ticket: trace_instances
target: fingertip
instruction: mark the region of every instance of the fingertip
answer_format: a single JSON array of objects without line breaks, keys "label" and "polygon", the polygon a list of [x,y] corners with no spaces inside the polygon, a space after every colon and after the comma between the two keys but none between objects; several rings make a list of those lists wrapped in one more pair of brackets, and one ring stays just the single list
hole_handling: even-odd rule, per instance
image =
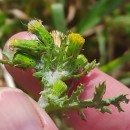
[{"label": "fingertip", "polygon": [[49,117],[44,110],[38,110],[41,109],[38,105],[34,104],[26,94],[21,91],[17,89],[5,88],[0,88],[0,125],[0,130],[8,130],[6,129],[13,130],[44,130],[49,130],[53,129],[54,130],[58,130],[55,125]]},{"label": "fingertip", "polygon": [[[115,106],[110,106],[110,107],[112,110],[112,114],[105,113],[103,114],[97,110],[96,110],[92,108],[87,108],[83,110],[85,115],[86,115],[87,121],[83,121],[80,116],[76,111],[70,111],[67,113],[70,118],[66,121],[76,130],[84,130],[88,129],[95,130],[116,130],[114,129],[123,130],[130,129],[130,125],[129,124],[130,120],[130,116],[127,115],[130,115],[130,101],[128,104],[122,103],[121,102],[122,109],[123,107],[124,112],[118,112],[117,108],[113,107]],[[87,76],[83,76],[80,80],[84,86],[84,91],[81,95],[81,99],[86,99],[93,98],[93,97],[95,90],[95,86],[96,86],[104,81],[106,81],[106,92],[104,96],[104,98],[108,98],[122,94],[128,94],[127,98],[129,98],[130,96],[130,90],[124,85],[118,81],[114,79],[106,74],[97,69],[93,69]],[[122,118],[123,120],[123,126],[122,123]],[[75,123],[76,122],[78,123]]]},{"label": "fingertip", "polygon": [[84,86],[84,91],[81,96],[83,99],[84,97],[87,98],[93,97],[94,91],[95,91],[95,87],[104,82],[105,82],[106,86],[106,92],[104,96],[104,98],[107,98],[115,96],[121,94],[128,94],[128,98],[130,98],[129,95],[130,95],[130,91],[128,87],[127,87],[123,84],[110,76],[105,73],[101,71],[98,68],[94,69],[88,74],[89,75],[82,77],[84,78],[81,78],[80,82],[83,83],[85,87]]}]

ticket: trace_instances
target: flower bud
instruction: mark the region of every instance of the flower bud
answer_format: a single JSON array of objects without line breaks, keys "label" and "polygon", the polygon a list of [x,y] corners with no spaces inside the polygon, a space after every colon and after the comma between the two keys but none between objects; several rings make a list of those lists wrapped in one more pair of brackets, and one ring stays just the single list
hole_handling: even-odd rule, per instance
[{"label": "flower bud", "polygon": [[68,57],[73,56],[75,58],[79,53],[85,41],[85,40],[80,34],[72,33],[68,35],[68,42],[67,55]]},{"label": "flower bud", "polygon": [[76,69],[79,69],[77,70],[84,68],[84,67],[87,63],[88,61],[86,57],[82,54],[78,55],[76,60],[75,61],[75,65]]},{"label": "flower bud", "polygon": [[35,61],[33,57],[32,59],[32,57],[25,54],[17,53],[15,53],[15,54],[12,61],[14,66],[20,68],[24,69],[31,68],[35,68],[36,66],[36,61]]},{"label": "flower bud", "polygon": [[39,42],[41,41],[31,40],[26,40],[16,39],[12,39],[11,41],[10,48],[13,49],[17,49],[25,53],[35,56],[39,56],[41,53],[42,55],[42,53],[45,49],[44,45],[41,43]]},{"label": "flower bud", "polygon": [[51,35],[45,28],[42,24],[43,23],[39,20],[31,20],[28,24],[28,31],[29,31],[35,34],[41,42],[42,42],[46,45],[48,46],[50,44],[54,43],[53,39]]},{"label": "flower bud", "polygon": [[60,80],[56,82],[53,87],[52,95],[54,95],[58,97],[59,99],[62,95],[63,97],[63,95],[66,91],[67,89],[67,85],[62,81]]}]

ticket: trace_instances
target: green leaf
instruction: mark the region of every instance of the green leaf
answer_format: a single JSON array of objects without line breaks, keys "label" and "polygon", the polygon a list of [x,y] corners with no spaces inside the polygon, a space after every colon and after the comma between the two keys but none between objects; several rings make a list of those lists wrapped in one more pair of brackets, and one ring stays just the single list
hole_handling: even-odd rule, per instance
[{"label": "green leaf", "polygon": [[8,60],[12,61],[14,54],[10,54],[9,50],[5,50],[7,51],[3,51],[2,53]]},{"label": "green leaf", "polygon": [[102,100],[104,93],[105,95],[106,87],[106,83],[104,81],[101,85],[100,83],[99,86],[95,88],[95,91],[93,101],[96,102],[100,102]]},{"label": "green leaf", "polygon": [[96,62],[96,60],[91,61],[93,62],[87,63],[87,64],[84,68],[84,70],[80,73],[75,75],[71,75],[74,77],[72,78],[78,78],[86,74],[87,74],[94,68],[98,65]]},{"label": "green leaf", "polygon": [[69,101],[70,103],[75,102],[79,102],[79,97],[83,89],[83,88],[82,84],[81,86],[78,86],[77,90],[73,92],[70,98],[69,97]]},{"label": "green leaf", "polygon": [[94,108],[95,108],[104,113],[104,112],[111,113],[111,109],[106,106],[113,105],[116,107],[117,107],[117,108],[119,112],[122,111],[123,111],[123,110],[120,105],[121,102],[127,103],[129,102],[129,98],[128,100],[126,96],[128,96],[123,94],[113,97],[114,98],[110,98],[104,99],[103,96],[105,94],[106,88],[105,82],[101,83],[103,84],[99,84],[99,86],[95,88],[94,98],[91,100],[92,99],[83,100],[79,102],[80,109],[83,108],[87,107]]},{"label": "green leaf", "polygon": [[64,12],[64,8],[63,4],[59,3],[54,3],[56,4],[52,4],[51,9],[52,13],[52,17],[54,26],[55,29],[61,31],[62,32],[66,32],[66,28],[68,28],[66,26]]},{"label": "green leaf", "polygon": [[81,115],[82,120],[86,121],[86,116],[82,110],[79,110],[79,114]]},{"label": "green leaf", "polygon": [[109,108],[105,106],[102,107],[98,109],[98,110],[103,113],[105,113],[106,112],[111,114],[112,113],[110,108]]},{"label": "green leaf", "polygon": [[120,103],[123,102],[128,104],[129,101],[130,100],[125,97],[128,95],[122,95],[124,94],[117,96],[116,96],[112,98],[104,100],[104,101],[110,105],[111,104],[118,108],[119,113],[121,111],[125,111],[121,108]]},{"label": "green leaf", "polygon": [[38,72],[33,73],[33,77],[34,76],[39,78],[43,76],[43,72],[42,71],[38,71]]},{"label": "green leaf", "polygon": [[78,27],[77,28],[77,32],[82,34],[87,30],[91,28],[97,24],[102,20],[103,16],[104,16],[113,11],[113,9],[114,9],[124,0],[101,0],[99,1],[94,5],[93,6],[91,9],[84,18],[83,17],[79,23]]}]

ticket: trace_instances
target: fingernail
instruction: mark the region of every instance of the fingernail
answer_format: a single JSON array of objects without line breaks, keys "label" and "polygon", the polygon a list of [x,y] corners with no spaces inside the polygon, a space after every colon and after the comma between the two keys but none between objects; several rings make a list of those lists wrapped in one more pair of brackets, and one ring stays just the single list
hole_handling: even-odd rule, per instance
[{"label": "fingernail", "polygon": [[[14,89],[6,89],[8,88],[0,90],[0,130],[52,130],[47,128],[50,128],[46,125],[51,125],[51,123],[53,124],[51,120],[52,119],[48,120],[48,118],[49,118],[47,114],[44,114],[45,112],[41,113],[44,115],[41,116],[37,110],[32,102],[30,102],[29,98],[21,91]],[[47,117],[47,122],[46,120]],[[55,130],[57,129],[52,129]],[[43,118],[45,119],[42,119]]]}]

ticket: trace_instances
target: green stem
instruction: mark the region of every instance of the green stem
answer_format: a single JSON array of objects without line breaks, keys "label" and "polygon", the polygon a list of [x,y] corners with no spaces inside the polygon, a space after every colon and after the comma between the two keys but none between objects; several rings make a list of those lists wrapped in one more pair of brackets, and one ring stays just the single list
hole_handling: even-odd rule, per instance
[{"label": "green stem", "polygon": [[97,64],[96,65],[96,60],[92,61],[92,62],[87,64],[85,67],[85,69],[79,74],[71,76],[74,78],[79,78],[84,75],[87,74],[88,74],[88,72],[94,68]]},{"label": "green stem", "polygon": [[13,65],[11,61],[7,60],[4,60],[0,59],[0,63],[5,64]]}]

